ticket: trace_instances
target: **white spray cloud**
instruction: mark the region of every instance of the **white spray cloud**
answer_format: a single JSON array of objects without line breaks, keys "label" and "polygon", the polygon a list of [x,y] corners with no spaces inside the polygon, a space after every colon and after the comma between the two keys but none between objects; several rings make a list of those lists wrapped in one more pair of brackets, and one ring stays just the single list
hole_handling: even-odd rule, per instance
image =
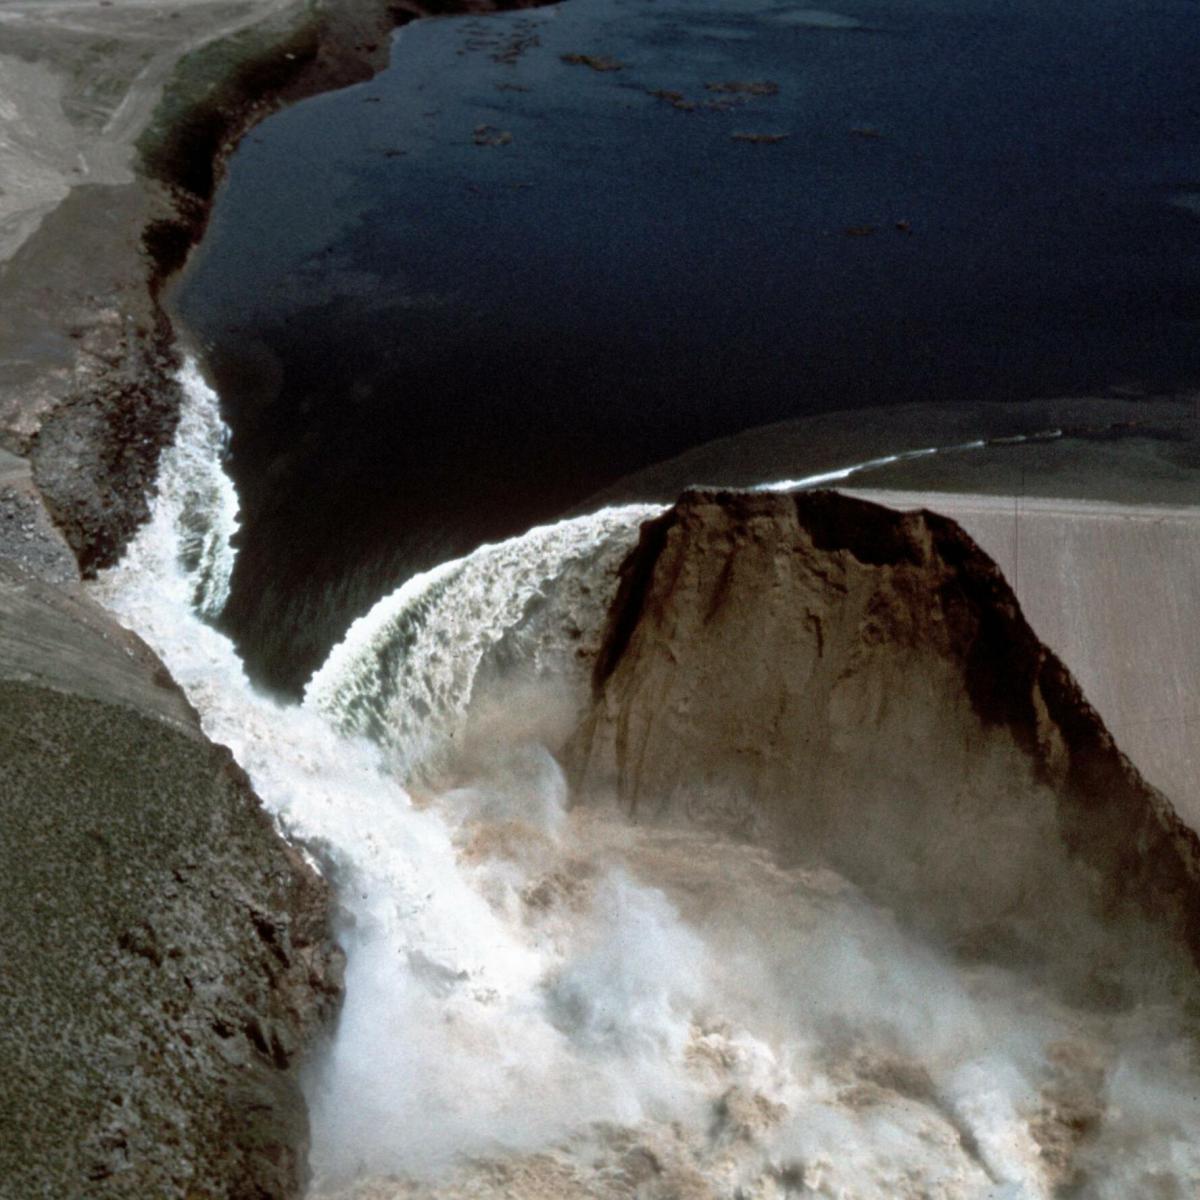
[{"label": "white spray cloud", "polygon": [[[761,852],[702,835],[624,827],[609,814],[567,811],[566,785],[540,734],[571,706],[579,643],[592,637],[615,583],[615,567],[649,509],[615,510],[536,531],[418,577],[356,624],[311,684],[305,707],[281,705],[252,688],[230,643],[199,615],[218,611],[228,586],[237,501],[219,466],[225,438],[214,396],[190,365],[182,376],[188,399],[176,445],[164,458],[155,512],[120,566],[96,583],[96,594],[157,648],[198,709],[209,736],[230,746],[282,827],[312,849],[337,885],[348,964],[346,1003],[330,1053],[309,1072],[318,1192],[328,1195],[360,1174],[428,1182],[440,1194],[484,1194],[489,1161],[525,1162],[529,1171],[567,1169],[596,1196],[840,1197],[844,1199],[1046,1200],[1068,1183],[1089,1200],[1200,1193],[1200,1080],[1194,1031],[1176,1002],[1078,1010],[1010,971],[954,962],[922,944],[831,871],[784,871]],[[396,763],[419,764],[436,744],[444,784],[413,799],[396,778]],[[529,686],[507,709],[481,679],[502,680],[509,669]],[[635,1149],[650,1182],[629,1184]],[[390,754],[361,734],[387,732]]]},{"label": "white spray cloud", "polygon": [[691,1013],[703,992],[704,947],[696,935],[679,924],[679,918],[661,892],[637,886],[624,872],[615,872],[595,892],[591,927],[585,931],[580,950],[548,983],[547,994],[551,1021],[577,1044],[599,1054],[671,1060],[681,1056],[688,1038]]}]

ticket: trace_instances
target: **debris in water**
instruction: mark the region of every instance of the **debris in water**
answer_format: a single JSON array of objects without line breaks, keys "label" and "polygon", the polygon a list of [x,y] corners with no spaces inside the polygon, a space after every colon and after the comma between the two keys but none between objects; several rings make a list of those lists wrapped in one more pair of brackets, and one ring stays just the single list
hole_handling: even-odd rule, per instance
[{"label": "debris in water", "polygon": [[778,23],[806,28],[836,30],[860,30],[866,28],[862,22],[856,18],[845,15],[819,10],[806,9],[782,13],[772,18]]},{"label": "debris in water", "polygon": [[682,111],[694,111],[697,106],[696,102],[686,98],[684,94],[678,91],[669,89],[648,89],[648,94],[669,104],[673,107]]},{"label": "debris in water", "polygon": [[480,124],[475,127],[473,138],[474,144],[478,146],[501,146],[510,144],[513,139],[510,131],[500,130],[489,124]]},{"label": "debris in water", "polygon": [[713,92],[735,94],[759,96],[773,96],[779,93],[779,85],[772,81],[729,81],[721,83],[706,83],[706,90]]},{"label": "debris in water", "polygon": [[847,236],[856,237],[863,237],[870,236],[877,232],[878,227],[874,225],[860,225],[847,227],[844,232]]},{"label": "debris in water", "polygon": [[504,48],[491,55],[492,61],[498,64],[507,65],[514,65],[517,61],[528,49],[536,47],[541,44],[540,38],[535,34],[516,34]]},{"label": "debris in water", "polygon": [[872,126],[855,126],[850,129],[849,133],[854,136],[864,139],[874,140],[883,139],[884,135],[880,129]]},{"label": "debris in water", "polygon": [[624,68],[624,64],[613,58],[605,56],[598,56],[576,52],[560,55],[562,61],[570,65],[585,65],[598,72],[607,72],[620,70]]}]

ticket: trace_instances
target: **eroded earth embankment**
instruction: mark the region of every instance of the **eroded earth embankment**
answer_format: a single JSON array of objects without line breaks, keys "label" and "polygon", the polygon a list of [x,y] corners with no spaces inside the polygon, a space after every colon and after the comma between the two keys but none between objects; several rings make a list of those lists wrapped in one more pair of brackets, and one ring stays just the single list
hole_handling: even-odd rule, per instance
[{"label": "eroded earth embankment", "polygon": [[999,569],[952,521],[928,512],[904,514],[828,492],[776,495],[697,492],[648,524],[627,563],[596,673],[597,702],[567,752],[579,794],[613,798],[639,822],[705,825],[767,845],[785,862],[826,861],[945,941],[985,956],[1029,955],[1078,967],[1082,987],[1104,957],[1084,953],[1082,931],[1149,920],[1200,961],[1200,842],[1162,795],[1145,783],[1118,748],[1062,663],[1035,638]]}]

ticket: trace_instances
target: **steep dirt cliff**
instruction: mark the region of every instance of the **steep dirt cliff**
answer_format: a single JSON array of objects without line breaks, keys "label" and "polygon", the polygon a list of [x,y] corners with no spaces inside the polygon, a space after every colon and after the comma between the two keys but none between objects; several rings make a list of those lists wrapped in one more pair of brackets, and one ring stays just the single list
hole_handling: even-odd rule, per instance
[{"label": "steep dirt cliff", "polygon": [[207,742],[186,699],[148,648],[80,594],[39,582],[0,563],[0,902],[2,909],[0,992],[0,1197],[286,1197],[298,1194],[306,1174],[307,1115],[295,1068],[337,1010],[342,956],[331,940],[329,888],[277,834],[230,753]]},{"label": "steep dirt cliff", "polygon": [[1078,965],[1071,985],[1095,991],[1113,957],[1136,956],[1145,918],[1200,960],[1200,843],[1162,796],[1143,781],[1115,744],[1061,662],[1035,639],[1000,571],[955,523],[928,512],[902,514],[834,493],[752,494],[691,492],[663,516],[646,524],[627,562],[595,674],[595,705],[566,752],[578,796],[587,803],[613,798],[639,822],[706,826],[767,845],[786,863],[831,863],[875,898],[964,954],[1032,965],[1066,957]]}]

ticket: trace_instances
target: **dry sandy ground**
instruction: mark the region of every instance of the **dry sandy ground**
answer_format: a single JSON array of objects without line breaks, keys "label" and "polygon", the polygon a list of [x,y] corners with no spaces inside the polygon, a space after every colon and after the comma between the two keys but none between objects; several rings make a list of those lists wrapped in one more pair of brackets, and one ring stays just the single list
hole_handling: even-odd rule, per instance
[{"label": "dry sandy ground", "polygon": [[998,563],[1013,586],[1035,633],[1064,660],[1122,748],[1148,780],[1171,797],[1184,819],[1200,830],[1200,573],[1200,507],[1160,507],[1018,497],[856,490],[852,494],[900,509],[926,507],[956,519]]},{"label": "dry sandy ground", "polygon": [[7,261],[76,185],[85,184],[123,185],[132,181],[133,144],[149,120],[170,71],[183,55],[215,38],[228,35],[292,4],[291,0],[0,0],[0,263]]}]

